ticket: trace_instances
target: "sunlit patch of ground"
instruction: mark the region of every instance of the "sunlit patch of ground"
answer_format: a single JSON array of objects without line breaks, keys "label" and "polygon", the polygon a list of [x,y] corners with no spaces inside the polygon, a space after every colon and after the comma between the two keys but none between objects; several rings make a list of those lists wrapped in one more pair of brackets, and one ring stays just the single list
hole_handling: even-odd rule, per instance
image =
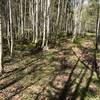
[{"label": "sunlit patch of ground", "polygon": [[[85,39],[83,38],[78,39],[79,44],[77,44],[77,42],[73,44],[69,39],[68,41],[70,42],[62,42],[60,48],[59,46],[49,50],[41,52],[35,55],[26,56],[19,60],[15,63],[5,63],[4,68],[5,73],[0,77],[0,100],[6,100],[4,99],[15,100],[66,100],[82,100],[83,98],[86,100],[100,100],[100,81],[97,77],[95,72],[92,71],[92,66],[90,62],[92,62],[93,52],[94,46],[93,41],[92,39],[88,40],[89,39],[85,37]],[[98,61],[100,60],[99,51],[97,55],[98,57]]]}]

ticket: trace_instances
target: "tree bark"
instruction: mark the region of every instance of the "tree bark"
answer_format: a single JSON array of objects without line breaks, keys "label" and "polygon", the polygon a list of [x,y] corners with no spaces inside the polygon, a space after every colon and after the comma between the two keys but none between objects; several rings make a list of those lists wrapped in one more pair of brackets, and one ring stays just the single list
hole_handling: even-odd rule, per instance
[{"label": "tree bark", "polygon": [[100,6],[99,2],[100,4],[100,0],[98,0],[99,3],[98,3],[97,16],[96,29],[96,50],[98,50],[98,38],[100,30],[100,7],[98,6]]},{"label": "tree bark", "polygon": [[24,28],[23,15],[23,0],[20,0],[20,3],[21,7],[20,5],[21,9],[20,7],[21,13],[21,34],[22,36],[24,32]]},{"label": "tree bark", "polygon": [[50,30],[50,0],[47,0],[47,33],[46,46],[46,50],[48,50],[48,42]]},{"label": "tree bark", "polygon": [[43,38],[42,47],[46,46],[45,45],[46,35],[46,0],[44,0],[44,21],[43,34]]},{"label": "tree bark", "polygon": [[38,13],[39,5],[39,0],[36,0],[36,30],[35,43],[39,42],[38,41],[38,15],[39,11]]},{"label": "tree bark", "polygon": [[32,29],[33,33],[33,41],[34,43],[35,36],[34,32],[35,24],[35,15],[34,10],[35,12],[34,7],[34,1],[32,0],[32,27],[33,31]]},{"label": "tree bark", "polygon": [[9,11],[10,23],[10,30],[11,40],[11,44],[10,48],[11,56],[13,55],[13,38],[12,25],[12,16],[11,5],[11,1],[9,0]]},{"label": "tree bark", "polygon": [[0,75],[2,72],[2,52],[3,54],[2,49],[2,36],[1,23],[1,9],[0,12]]}]

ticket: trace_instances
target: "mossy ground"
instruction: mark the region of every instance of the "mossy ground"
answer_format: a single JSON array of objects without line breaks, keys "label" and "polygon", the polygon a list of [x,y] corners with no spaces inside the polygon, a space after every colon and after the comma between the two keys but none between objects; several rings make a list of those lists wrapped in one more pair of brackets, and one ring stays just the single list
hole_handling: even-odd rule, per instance
[{"label": "mossy ground", "polygon": [[[78,36],[77,40],[73,43],[72,44],[71,39],[64,39],[64,41],[60,42],[60,46],[54,46],[56,47],[47,51],[43,51],[37,54],[33,55],[22,55],[24,51],[19,51],[15,56],[15,58],[9,62],[5,62],[4,66],[4,70],[5,72],[0,78],[0,100],[7,100],[5,99],[14,100],[66,100],[100,100],[100,81],[97,77],[96,73],[93,71],[91,62],[93,57],[94,43],[95,37],[91,36],[91,37],[87,35],[87,36],[79,38]],[[100,66],[99,62],[100,58],[100,53],[98,50],[97,57],[99,66]],[[4,59],[7,58],[6,56]],[[27,47],[26,44],[25,47]],[[30,47],[31,43],[29,46]]]}]

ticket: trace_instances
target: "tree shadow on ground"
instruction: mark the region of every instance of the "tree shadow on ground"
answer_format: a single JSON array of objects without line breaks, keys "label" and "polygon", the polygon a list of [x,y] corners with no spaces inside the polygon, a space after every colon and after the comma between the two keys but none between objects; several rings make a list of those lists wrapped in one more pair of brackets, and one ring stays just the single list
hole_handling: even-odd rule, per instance
[{"label": "tree shadow on ground", "polygon": [[[58,99],[55,100],[78,100],[76,99],[80,96],[80,100],[84,100],[85,97],[89,87],[90,83],[91,83],[94,70],[94,65],[93,61],[92,62],[91,69],[88,64],[87,64],[83,61],[80,59],[81,58],[77,56],[76,53],[74,53],[75,55],[78,59],[78,61],[74,67],[71,72],[68,80],[65,84],[64,89],[63,87],[62,92],[60,92]],[[78,62],[79,62],[81,62],[82,65],[84,65],[84,69],[86,69],[82,72],[80,72],[80,76],[81,76],[79,80],[79,81],[74,89],[74,92],[73,92],[69,94],[69,90],[70,91],[73,84],[71,78],[73,76],[73,72],[75,69],[77,65]],[[86,82],[86,86],[81,90],[80,90],[81,86],[83,80],[85,75],[86,75],[87,70],[91,71],[90,72],[90,76],[87,80]],[[88,52],[92,50],[90,48]],[[81,93],[79,96],[79,90]],[[91,59],[93,60],[94,60],[95,59]],[[54,100],[56,99],[52,99]]]},{"label": "tree shadow on ground", "polygon": [[[60,69],[56,69],[50,73],[44,74],[46,75],[42,77],[41,74],[42,73],[44,73],[44,70],[40,68],[42,68],[44,66],[49,66],[49,65],[45,65],[43,61],[43,59],[46,59],[42,53],[41,52],[38,56],[37,54],[35,55],[36,59],[29,62],[26,62],[23,67],[15,69],[6,73],[4,74],[6,75],[1,76],[0,79],[0,95],[3,94],[4,96],[4,98],[9,99],[10,99],[16,95],[27,89],[29,87],[35,84],[36,82],[37,84],[40,80],[41,79],[47,76],[53,77],[51,79],[55,77],[56,77],[56,75],[63,71],[66,68],[62,68],[59,70]],[[30,75],[33,74],[35,79],[35,77],[37,77],[36,81],[31,82],[27,83],[28,84],[24,86],[25,82],[24,84],[20,84],[19,81],[23,80],[26,76]],[[63,60],[58,60],[60,59],[59,56],[57,61],[55,60],[57,62],[61,61],[60,64],[59,68],[60,66],[64,66],[64,62],[62,62],[66,59],[64,58],[61,59]],[[52,62],[54,62],[54,58],[51,62],[48,63],[50,64]],[[48,54],[45,55],[48,56],[50,55],[50,56],[52,55],[48,53]],[[39,71],[40,72],[39,74],[35,74]],[[58,52],[59,55],[59,52],[63,52],[61,51]],[[53,55],[56,53],[51,54]],[[44,89],[46,87],[45,85]],[[13,94],[12,92],[13,90]]]},{"label": "tree shadow on ground", "polygon": [[82,95],[81,96],[81,100],[84,100],[87,92],[89,88],[89,86],[92,80],[93,73],[94,71],[92,69],[90,76],[87,81],[86,86],[82,89],[81,93]]},{"label": "tree shadow on ground", "polygon": [[[41,87],[42,89],[37,93],[31,94],[34,95],[34,94],[36,95],[34,100],[47,100],[45,99],[46,97],[50,100],[75,100],[79,95],[81,99],[84,100],[83,97],[84,99],[86,95],[86,91],[87,91],[89,86],[92,79],[93,71],[92,66],[91,68],[79,57],[75,55],[75,53],[72,54],[72,53],[70,49],[66,49],[61,47],[58,51],[51,53],[46,53],[44,54],[43,52],[35,55],[35,57],[36,59],[31,61],[27,64],[23,65],[25,66],[11,71],[7,73],[5,73],[5,75],[0,77],[0,90],[1,88],[0,94],[3,94],[6,98],[10,100],[11,99],[15,96],[26,90],[27,90],[28,87],[30,87],[34,85],[44,78],[48,76],[48,81],[47,79],[42,88],[42,85]],[[88,70],[91,71],[91,75],[90,76],[87,80],[86,85],[83,89],[80,89],[81,87],[82,82]],[[70,56],[73,55],[75,56],[77,60],[76,60],[75,64],[72,64],[72,62],[68,62],[68,60],[66,60],[66,56]],[[77,75],[78,76],[75,76],[76,74],[75,70],[77,69],[79,61],[84,67],[84,69],[81,69]],[[24,78],[28,76],[32,78],[33,79],[27,79],[27,83],[26,81],[21,83],[18,81],[23,81]],[[55,91],[51,91],[47,89],[45,89],[49,86]],[[54,84],[57,77],[59,77],[60,78],[56,84],[56,87],[55,84]],[[49,60],[49,63],[48,61],[46,65],[43,60]],[[57,87],[59,86],[59,82],[62,82],[61,87]],[[75,85],[74,90],[73,92],[72,90],[72,86]],[[51,70],[53,69],[49,69],[49,65],[52,68],[54,67],[55,69]],[[78,77],[79,81],[76,83],[75,83]],[[44,95],[45,91],[46,91],[48,95]],[[81,91],[82,95],[79,94],[79,91]],[[44,67],[44,66],[48,66],[45,68]],[[46,70],[44,69],[47,69],[47,73]],[[54,95],[53,93],[54,92]]]},{"label": "tree shadow on ground", "polygon": [[79,58],[76,63],[71,71],[71,72],[67,81],[65,84],[64,88],[61,93],[58,99],[59,100],[65,100],[66,97],[69,91],[70,87],[73,83],[72,78],[74,71],[76,68],[79,61]]},{"label": "tree shadow on ground", "polygon": [[[53,62],[57,63],[55,64],[59,63],[57,67],[55,71],[58,73],[55,75],[53,73],[53,79],[47,84],[52,88],[53,88],[57,90],[61,90],[60,91],[62,90],[58,88],[54,86],[53,87],[53,82],[54,82],[56,77],[63,74],[63,73],[67,74],[69,74],[64,71],[66,70],[67,72],[67,70],[72,68],[72,64],[67,61],[65,57],[65,55],[69,53],[71,51],[69,51],[65,49],[60,49],[62,50],[58,51],[55,53],[53,53],[57,55],[51,59],[53,59]],[[43,90],[38,93],[35,99],[36,100],[40,100],[44,99],[45,100],[45,98],[49,98],[50,100],[54,98],[53,97],[52,98],[50,94],[52,94],[51,92],[53,91],[47,90],[47,94],[48,94],[50,95],[45,96],[47,95],[43,95],[44,89],[46,92],[46,89],[45,89],[47,86],[43,88]],[[60,67],[59,65],[60,64]],[[59,66],[59,69],[58,67]],[[62,80],[61,79],[61,81],[62,81]],[[40,99],[41,98],[43,99]]]},{"label": "tree shadow on ground", "polygon": [[[87,63],[86,65],[85,62],[80,59],[80,58],[75,55],[77,59],[76,63],[73,67],[71,66],[67,63],[65,65],[65,62],[67,62],[64,57],[61,57],[60,61],[58,58],[59,58],[59,57],[55,59],[55,58],[53,59],[60,62],[61,66],[65,66],[66,67],[61,67],[60,72],[61,72],[66,76],[70,76],[66,78],[68,79],[65,79],[64,84],[62,85],[63,87],[58,88],[56,83],[56,87],[53,83],[55,80],[57,76],[54,77],[54,78],[49,84],[54,91],[55,91],[53,94],[53,91],[47,90],[47,91],[49,95],[47,95],[47,98],[49,98],[49,100],[76,100],[79,95],[81,99],[84,100],[84,99],[86,95],[86,93],[89,87],[90,83],[92,80],[93,73],[93,69],[92,68],[90,69]],[[82,92],[82,95],[79,94],[80,89],[84,78],[88,70],[92,73],[91,74],[89,78],[87,79],[86,86],[84,89],[85,90],[80,92]],[[76,76],[75,78],[74,76],[75,74],[74,70],[75,71],[77,67],[79,62],[85,67],[82,69],[81,70],[77,76],[78,76],[77,78],[79,78],[79,80],[76,84],[76,86],[74,83],[76,80]],[[45,96],[43,95],[42,95],[45,89],[47,87],[44,87],[42,91],[37,95],[35,100],[45,100],[46,98],[46,94]],[[69,74],[65,72],[67,71],[65,70],[69,71],[68,70],[69,66],[71,70]],[[72,86],[74,85],[75,85],[74,89],[74,91],[72,91]],[[61,52],[62,53],[62,51],[67,51],[63,49],[62,48]],[[57,81],[63,81],[63,79],[59,78],[61,79]],[[57,75],[59,76],[62,74],[60,73]],[[63,54],[65,54],[65,52],[63,52]],[[41,97],[42,96],[42,99],[39,98],[41,98]],[[64,78],[63,76],[62,78]]]},{"label": "tree shadow on ground", "polygon": [[41,63],[39,64],[35,64],[37,65],[30,66],[26,68],[24,68],[20,70],[19,71],[14,73],[8,77],[4,78],[1,80],[0,81],[0,90],[1,90],[11,85],[25,77],[26,75],[30,74],[35,71],[36,71],[37,67],[37,66],[41,65]]}]

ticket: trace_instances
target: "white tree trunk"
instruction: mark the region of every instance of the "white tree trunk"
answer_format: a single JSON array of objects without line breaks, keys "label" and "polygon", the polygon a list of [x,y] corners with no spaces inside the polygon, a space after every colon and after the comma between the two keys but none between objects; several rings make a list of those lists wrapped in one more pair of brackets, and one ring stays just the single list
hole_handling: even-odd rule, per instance
[{"label": "white tree trunk", "polygon": [[50,0],[47,0],[47,33],[46,46],[47,51],[48,49],[48,42],[50,30]]},{"label": "white tree trunk", "polygon": [[80,34],[84,33],[82,31],[82,12],[83,4],[83,0],[80,0],[79,5],[79,34]]},{"label": "white tree trunk", "polygon": [[34,10],[35,12],[34,7],[34,1],[32,0],[32,27],[33,31],[32,29],[33,33],[33,43],[35,38],[34,30],[35,26],[34,28],[35,24],[35,15]]},{"label": "white tree trunk", "polygon": [[73,34],[74,36],[72,40],[73,42],[76,38],[77,34],[80,34],[81,30],[81,24],[82,14],[81,13],[83,0],[75,0],[74,14],[74,21],[75,25],[74,28],[74,33]]},{"label": "white tree trunk", "polygon": [[46,0],[44,2],[44,21],[43,34],[43,38],[42,47],[46,46],[45,45],[46,33]]},{"label": "white tree trunk", "polygon": [[21,11],[21,34],[22,36],[24,32],[24,28],[23,17],[23,0],[20,0],[20,3],[21,7],[20,5],[21,9],[20,7]]},{"label": "white tree trunk", "polygon": [[9,27],[9,21],[7,21],[7,37],[8,47],[10,51],[10,38]]},{"label": "white tree trunk", "polygon": [[57,16],[56,25],[58,26],[60,14],[60,6],[61,0],[59,0],[58,3],[58,9]]},{"label": "white tree trunk", "polygon": [[41,39],[43,32],[43,26],[42,28],[43,24],[42,22],[43,14],[43,0],[40,0],[40,14],[41,12],[40,21],[40,39]]},{"label": "white tree trunk", "polygon": [[11,57],[13,53],[13,38],[12,25],[12,18],[11,5],[11,1],[9,0],[9,11],[10,23],[10,29],[11,41],[11,45],[10,47]]},{"label": "white tree trunk", "polygon": [[36,30],[35,43],[39,42],[38,41],[38,15],[39,11],[38,13],[39,6],[39,2],[40,1],[36,0]]},{"label": "white tree trunk", "polygon": [[27,7],[26,1],[27,0],[25,0],[25,4],[24,7],[25,5],[24,17],[24,31],[26,28],[26,7],[27,9],[26,5]]},{"label": "white tree trunk", "polygon": [[[0,14],[0,74],[2,73],[2,31],[1,31],[1,14]],[[1,13],[1,12],[0,12]]]},{"label": "white tree trunk", "polygon": [[98,0],[99,5],[98,3],[97,16],[96,29],[96,50],[98,50],[98,44],[99,40],[98,42],[99,38],[100,26],[100,8],[99,3],[100,5],[100,0]]}]

